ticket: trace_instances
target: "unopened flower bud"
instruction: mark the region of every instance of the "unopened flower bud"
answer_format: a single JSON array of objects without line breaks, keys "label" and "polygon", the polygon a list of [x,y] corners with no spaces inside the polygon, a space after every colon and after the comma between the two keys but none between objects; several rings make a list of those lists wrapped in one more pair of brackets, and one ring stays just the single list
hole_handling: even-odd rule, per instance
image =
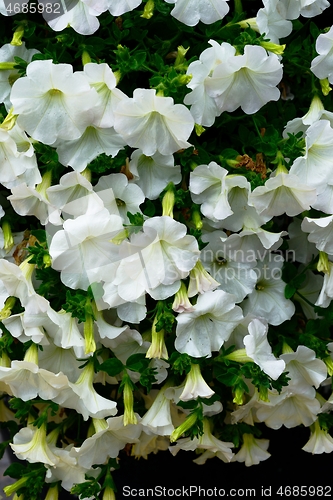
[{"label": "unopened flower bud", "polygon": [[4,243],[3,247],[6,253],[8,253],[14,245],[14,242],[10,224],[6,221],[4,221],[2,225],[3,235],[4,239]]},{"label": "unopened flower bud", "polygon": [[162,200],[162,215],[164,216],[168,216],[172,218],[173,218],[173,210],[175,202],[174,184],[173,183],[169,183],[168,187],[167,185],[167,190]]},{"label": "unopened flower bud", "polygon": [[327,96],[332,89],[329,84],[329,82],[328,78],[326,78],[321,80],[320,81],[321,89],[324,96]]},{"label": "unopened flower bud", "polygon": [[330,269],[328,257],[327,253],[323,252],[324,251],[319,251],[319,258],[317,266],[317,270],[320,272],[325,272],[323,273],[328,274],[330,273]]},{"label": "unopened flower bud", "polygon": [[81,57],[82,63],[83,66],[87,64],[87,63],[91,63],[91,58],[88,52],[84,50]]},{"label": "unopened flower bud", "polygon": [[149,19],[153,16],[154,8],[154,0],[148,0],[145,5],[144,8],[143,14],[140,17],[147,19]]},{"label": "unopened flower bud", "polygon": [[195,124],[195,131],[197,136],[199,137],[204,133],[206,129],[201,125],[197,124]]},{"label": "unopened flower bud", "polygon": [[277,55],[283,55],[286,45],[280,45],[270,42],[263,41],[259,43],[264,49]]},{"label": "unopened flower bud", "polygon": [[137,419],[134,412],[134,408],[133,385],[127,373],[123,377],[123,383],[124,385],[123,390],[124,412],[123,422],[124,426],[131,424],[137,424]]},{"label": "unopened flower bud", "polygon": [[13,37],[10,43],[11,45],[16,46],[21,46],[22,44],[22,38],[24,34],[24,25],[22,24],[20,24],[13,34]]}]

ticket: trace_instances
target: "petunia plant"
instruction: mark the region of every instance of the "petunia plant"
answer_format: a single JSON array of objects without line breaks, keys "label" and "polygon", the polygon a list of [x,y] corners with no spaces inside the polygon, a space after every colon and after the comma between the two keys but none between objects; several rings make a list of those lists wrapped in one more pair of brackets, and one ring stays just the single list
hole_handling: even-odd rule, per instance
[{"label": "petunia plant", "polygon": [[0,426],[8,435],[0,450],[1,457],[8,445],[18,460],[5,473],[14,479],[3,491],[21,500],[57,499],[63,489],[83,499],[114,499],[116,488],[112,475],[124,450],[135,459],[159,452],[195,451],[198,466],[212,459],[255,465],[270,458],[267,429],[306,427],[310,433],[302,449],[313,454],[333,452],[333,335],[333,97],[333,28],[326,25],[332,8],[327,0],[207,0],[80,0],[60,2],[0,2],[1,43],[0,51]]}]

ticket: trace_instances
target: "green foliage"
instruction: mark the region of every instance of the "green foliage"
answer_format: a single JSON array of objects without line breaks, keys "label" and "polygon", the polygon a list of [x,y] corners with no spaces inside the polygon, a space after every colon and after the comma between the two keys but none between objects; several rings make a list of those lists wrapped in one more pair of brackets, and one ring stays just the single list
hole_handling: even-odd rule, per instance
[{"label": "green foliage", "polygon": [[40,463],[27,463],[24,465],[20,462],[13,462],[6,470],[4,474],[19,480],[19,486],[16,492],[18,496],[23,495],[25,500],[40,500],[45,483],[45,479],[46,467]]}]

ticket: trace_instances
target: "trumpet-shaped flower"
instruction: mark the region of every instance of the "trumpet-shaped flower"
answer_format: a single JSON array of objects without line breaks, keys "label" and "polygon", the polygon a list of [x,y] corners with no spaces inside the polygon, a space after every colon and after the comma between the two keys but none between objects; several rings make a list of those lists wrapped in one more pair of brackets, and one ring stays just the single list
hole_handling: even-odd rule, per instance
[{"label": "trumpet-shaped flower", "polygon": [[131,301],[135,300],[146,291],[158,300],[172,295],[178,291],[180,284],[180,280],[186,278],[189,272],[195,265],[199,257],[198,245],[195,238],[186,234],[186,227],[182,224],[167,216],[149,218],[143,225],[143,233],[134,234],[131,238],[127,256],[124,249],[124,257],[119,264],[114,282],[118,287],[118,293],[124,300]]},{"label": "trumpet-shaped flower", "polygon": [[94,125],[89,125],[80,137],[74,140],[66,140],[62,141],[56,150],[58,154],[59,160],[63,165],[70,166],[75,170],[81,172],[86,168],[88,164],[98,156],[103,153],[109,156],[114,157],[126,144],[122,137],[114,131],[113,127],[109,128],[102,128]]},{"label": "trumpet-shaped flower", "polygon": [[235,446],[230,442],[224,442],[218,439],[212,434],[209,421],[204,417],[203,424],[203,433],[200,437],[188,438],[184,438],[177,441],[176,445],[169,448],[170,452],[175,456],[179,450],[194,451],[198,449],[203,450],[208,450],[214,453],[220,453],[223,457],[223,461],[227,462],[231,461],[234,455],[231,449]]},{"label": "trumpet-shaped flower", "polygon": [[289,383],[298,387],[302,385],[308,386],[309,385],[318,388],[321,383],[327,378],[327,369],[325,364],[321,359],[317,359],[314,351],[303,345],[299,345],[295,352],[290,349],[286,349],[284,353],[280,357],[286,364],[286,370],[291,380]]},{"label": "trumpet-shaped flower", "polygon": [[142,0],[107,0],[108,4],[108,8],[110,12],[113,16],[119,16],[127,12],[129,12],[133,10],[137,7],[142,3]]},{"label": "trumpet-shaped flower", "polygon": [[259,317],[265,318],[271,325],[278,325],[291,318],[295,311],[295,307],[292,301],[285,298],[284,292],[285,288],[285,284],[281,278],[281,270],[283,262],[281,256],[277,255],[275,259],[266,258],[261,261],[259,261],[255,270],[258,276],[258,280],[255,288],[248,296],[242,304],[244,315],[251,313]]},{"label": "trumpet-shaped flower", "polygon": [[199,296],[193,312],[184,312],[177,315],[177,322],[175,347],[179,352],[188,354],[195,357],[211,356],[212,351],[218,351],[236,326],[243,318],[240,308],[235,305],[234,296],[227,293],[221,290],[218,290],[205,293]]},{"label": "trumpet-shaped flower", "polygon": [[267,180],[264,186],[259,186],[254,189],[250,195],[249,199],[249,203],[253,205],[260,215],[275,216],[281,215],[284,213],[292,217],[310,208],[315,202],[317,198],[317,194],[316,189],[302,183],[299,177],[295,175],[281,172]]},{"label": "trumpet-shaped flower", "polygon": [[256,260],[248,261],[244,260],[241,251],[239,256],[236,251],[234,258],[230,257],[226,247],[221,240],[228,237],[223,231],[213,231],[202,236],[202,241],[209,243],[201,252],[201,259],[205,268],[206,268],[214,279],[218,281],[219,285],[218,289],[224,290],[224,291],[234,295],[236,303],[241,302],[255,287],[257,279],[257,275],[253,269],[256,264]]},{"label": "trumpet-shaped flower", "polygon": [[285,5],[286,9],[286,19],[290,19],[292,20],[296,19],[301,15],[310,18],[320,14],[324,10],[330,6],[329,2],[326,0],[299,0],[295,1],[285,0],[280,1]]},{"label": "trumpet-shaped flower", "polygon": [[137,443],[142,429],[140,424],[129,424],[124,426],[122,415],[117,417],[111,417],[106,420],[93,418],[93,423],[96,431],[97,432],[85,440],[82,444],[80,448],[76,448],[78,464],[83,467],[89,469],[95,464],[103,464],[107,458],[116,458],[120,450],[124,448],[127,443]]},{"label": "trumpet-shaped flower", "polygon": [[320,403],[315,397],[315,389],[311,387],[297,387],[293,386],[292,389],[286,389],[279,394],[268,391],[269,402],[262,402],[256,413],[257,418],[271,428],[278,429],[283,425],[288,428],[292,428],[302,424],[307,427],[314,423],[316,417],[320,410]]},{"label": "trumpet-shaped flower", "polygon": [[333,72],[332,68],[333,60],[333,27],[326,33],[320,34],[317,39],[316,44],[316,50],[319,55],[312,60],[311,66],[311,70],[319,79],[323,79],[328,78],[329,82],[333,84]]},{"label": "trumpet-shaped flower", "polygon": [[87,79],[82,73],[73,73],[73,67],[68,64],[54,64],[50,59],[40,61],[34,61],[27,66],[27,76],[18,79],[13,85],[10,98],[14,108],[14,113],[18,115],[18,124],[33,138],[46,144],[52,144],[59,139],[71,140],[78,139],[92,120],[92,109],[98,101],[98,96],[95,90],[91,88]]},{"label": "trumpet-shaped flower", "polygon": [[283,38],[289,35],[292,31],[292,23],[286,16],[286,6],[279,0],[263,0],[264,7],[258,10],[256,21],[260,34],[265,34],[265,38],[268,38],[272,42],[278,44],[280,38]]},{"label": "trumpet-shaped flower", "polygon": [[90,477],[91,476],[101,469],[88,469],[78,464],[78,455],[73,445],[70,445],[65,448],[54,448],[53,450],[58,460],[55,466],[46,465],[47,469],[45,477],[45,483],[54,483],[61,480],[61,485],[65,490],[70,491],[74,484],[83,483],[86,478],[85,474],[89,472]]},{"label": "trumpet-shaped flower", "polygon": [[[35,49],[27,49],[23,41],[22,44],[18,46],[9,43],[4,45],[0,48],[0,62],[13,62],[15,57],[19,57],[28,63],[30,63],[32,58],[34,54],[39,53],[39,51]],[[19,73],[16,69],[9,70],[0,70],[0,102],[4,103],[8,111],[11,108],[10,95],[12,87],[12,83],[15,79],[19,77]]]},{"label": "trumpet-shaped flower", "polygon": [[234,55],[234,47],[226,43],[218,44],[215,40],[210,40],[209,43],[212,47],[204,50],[197,61],[193,61],[189,66],[186,73],[192,77],[187,87],[193,90],[185,96],[184,103],[191,106],[191,113],[197,123],[204,126],[210,126],[214,124],[215,119],[220,113],[219,109],[213,97],[210,96],[207,91],[207,85],[216,66],[229,57]]},{"label": "trumpet-shaped flower", "polygon": [[117,414],[116,402],[103,397],[96,392],[93,386],[94,372],[93,364],[89,363],[82,371],[81,375],[75,383],[68,382],[68,387],[63,389],[56,397],[52,398],[53,401],[65,407],[74,409],[83,416],[84,420],[88,420],[89,417],[100,419]]},{"label": "trumpet-shaped flower", "polygon": [[[92,186],[88,179],[79,173],[74,171],[61,176],[59,184],[53,185],[46,189],[46,196],[51,206],[48,210],[49,212],[49,223],[56,225],[64,223],[59,214],[61,213],[63,219],[75,217],[88,213],[92,214],[98,212],[104,208],[103,202],[94,191]],[[50,208],[54,206],[54,211]]]},{"label": "trumpet-shaped flower", "polygon": [[107,266],[113,266],[112,257],[112,253],[116,254],[115,260],[118,256],[118,248],[110,241],[117,232],[123,228],[121,218],[117,215],[110,215],[106,208],[98,212],[98,217],[94,214],[87,214],[80,216],[73,220],[66,220],[63,226],[63,230],[57,232],[53,237],[51,242],[49,251],[52,258],[52,266],[61,272],[61,279],[68,287],[87,289],[92,282],[100,281],[105,274]]},{"label": "trumpet-shaped flower", "polygon": [[176,4],[171,13],[176,19],[188,26],[193,26],[197,25],[199,21],[203,22],[205,24],[211,24],[225,17],[229,10],[228,0],[204,0],[199,2],[195,0],[165,0],[167,3]]},{"label": "trumpet-shaped flower", "polygon": [[95,63],[88,63],[84,65],[84,73],[86,76],[91,87],[95,88],[99,96],[99,100],[94,109],[94,125],[99,128],[109,128],[114,126],[114,110],[121,100],[127,97],[120,89],[116,88],[117,81],[115,75],[107,63],[103,63],[99,64]]},{"label": "trumpet-shaped flower", "polygon": [[249,335],[245,336],[243,340],[245,346],[246,354],[268,375],[274,380],[275,380],[281,375],[284,370],[286,365],[284,361],[276,359],[272,353],[272,349],[267,339],[267,333],[268,329],[266,325],[262,323],[259,319],[253,319],[248,326]]},{"label": "trumpet-shaped flower", "polygon": [[272,53],[267,54],[264,48],[258,46],[246,45],[244,51],[244,55],[234,55],[221,62],[214,70],[211,78],[207,83],[207,91],[210,96],[214,98],[220,113],[224,111],[234,111],[240,106],[243,111],[247,114],[252,114],[256,112],[269,101],[277,101],[280,96],[280,92],[277,88],[283,73],[282,66],[277,55]]},{"label": "trumpet-shaped flower", "polygon": [[316,301],[314,305],[325,308],[329,306],[333,297],[333,263],[329,261],[327,270],[324,274],[324,280],[323,280],[319,296]]},{"label": "trumpet-shaped flower", "polygon": [[34,270],[34,266],[27,261],[24,261],[19,267],[5,259],[0,259],[0,282],[8,294],[7,296],[13,296],[19,298],[23,306],[27,304],[30,298],[36,294],[32,281],[32,274]]},{"label": "trumpet-shaped flower", "polygon": [[333,452],[333,437],[329,434],[327,430],[321,428],[318,420],[317,419],[311,427],[310,426],[311,432],[310,437],[307,443],[303,447],[302,449],[307,452],[314,454],[330,453]]},{"label": "trumpet-shaped flower", "polygon": [[189,110],[184,105],[178,104],[174,104],[172,97],[164,97],[156,95],[155,89],[139,89],[134,89],[133,98],[122,99],[115,110],[115,119],[114,128],[124,139],[128,145],[134,148],[140,148],[145,156],[151,156],[158,152],[164,155],[169,155],[180,149],[187,148],[191,145],[187,141],[194,127],[194,120]]},{"label": "trumpet-shaped flower", "polygon": [[315,244],[317,249],[321,251],[329,254],[333,254],[333,240],[332,235],[333,219],[333,215],[325,217],[319,218],[318,219],[314,218],[305,217],[301,225],[302,230],[306,233],[309,233],[308,238],[309,241]]},{"label": "trumpet-shaped flower", "polygon": [[269,444],[269,440],[265,439],[259,439],[255,438],[253,434],[243,434],[242,438],[243,440],[243,444],[238,452],[234,457],[233,461],[241,462],[245,462],[246,467],[259,464],[261,462],[268,459],[272,455],[267,451]]},{"label": "trumpet-shaped flower", "polygon": [[108,9],[105,1],[85,0],[76,0],[71,3],[71,8],[59,16],[55,16],[53,9],[49,14],[44,8],[43,16],[47,23],[55,31],[61,31],[70,26],[78,33],[82,35],[90,35],[97,31],[100,25],[100,24],[97,18],[101,13]]},{"label": "trumpet-shaped flower", "polygon": [[171,401],[166,396],[166,391],[168,388],[168,384],[160,389],[150,407],[143,417],[140,423],[143,427],[144,431],[148,434],[157,434],[161,436],[170,436],[174,428],[171,416]]},{"label": "trumpet-shaped flower", "polygon": [[42,424],[40,428],[23,427],[18,433],[14,435],[13,444],[10,445],[16,456],[21,460],[26,460],[31,463],[41,463],[53,466],[57,464],[58,460],[52,449],[47,442],[46,433],[46,425]]},{"label": "trumpet-shaped flower", "polygon": [[126,175],[119,173],[100,177],[98,182],[94,188],[94,190],[102,200],[105,207],[109,210],[110,214],[119,214],[125,224],[130,223],[127,215],[128,211],[132,214],[141,213],[140,206],[145,200],[144,194],[139,186],[128,182]]},{"label": "trumpet-shaped flower", "polygon": [[328,120],[333,126],[333,113],[329,111],[325,110],[324,106],[321,100],[318,95],[315,95],[312,100],[309,109],[307,113],[301,117],[297,117],[287,122],[287,123],[283,132],[283,137],[288,138],[288,133],[296,134],[301,131],[304,135],[309,126],[320,120]]},{"label": "trumpet-shaped flower", "polygon": [[248,188],[248,182],[243,176],[231,175],[227,175],[228,171],[213,161],[207,165],[199,165],[190,175],[190,183],[189,187],[193,201],[201,205],[201,211],[205,216],[214,221],[218,220],[222,220],[233,214],[228,199],[229,192],[235,187],[244,188]]},{"label": "trumpet-shaped flower", "polygon": [[290,170],[290,174],[296,174],[306,185],[313,187],[322,186],[331,181],[331,163],[333,152],[333,148],[332,144],[333,138],[333,131],[331,124],[328,120],[320,120],[310,125],[306,131],[305,138],[306,146],[304,155],[297,158],[292,165]]},{"label": "trumpet-shaped flower", "polygon": [[163,155],[159,153],[149,156],[144,155],[141,150],[135,150],[131,156],[131,160],[129,165],[131,174],[133,174],[135,179],[133,180],[141,189],[146,197],[152,200],[156,199],[170,182],[177,184],[181,181],[181,175],[180,166],[174,166],[174,155]]},{"label": "trumpet-shaped flower", "polygon": [[192,363],[191,368],[189,372],[186,376],[183,389],[179,396],[179,400],[184,401],[188,401],[199,397],[204,398],[209,398],[213,396],[214,392],[208,385],[202,376],[199,364]]},{"label": "trumpet-shaped flower", "polygon": [[6,130],[0,129],[0,182],[7,187],[11,187],[18,182],[20,177],[28,170],[34,170],[36,167],[36,158],[29,153],[19,151],[18,146],[10,133]]}]

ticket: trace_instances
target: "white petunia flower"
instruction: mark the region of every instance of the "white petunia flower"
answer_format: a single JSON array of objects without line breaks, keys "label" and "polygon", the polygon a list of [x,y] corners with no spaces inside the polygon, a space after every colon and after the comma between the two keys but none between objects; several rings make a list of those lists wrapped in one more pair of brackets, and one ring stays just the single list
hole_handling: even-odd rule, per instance
[{"label": "white petunia flower", "polygon": [[127,443],[137,443],[142,429],[140,424],[135,425],[131,424],[124,426],[122,415],[117,417],[111,417],[106,420],[93,418],[93,422],[96,432],[95,434],[85,440],[79,448],[75,448],[78,464],[83,467],[89,469],[96,464],[103,464],[109,458],[117,458],[119,451],[125,447]]},{"label": "white petunia flower", "polygon": [[286,8],[286,18],[292,20],[297,19],[300,15],[311,18],[322,13],[322,11],[331,6],[327,0],[281,0],[281,2]]},{"label": "white petunia flower", "polygon": [[153,200],[157,198],[168,184],[171,182],[176,185],[181,182],[181,173],[180,166],[174,164],[174,159],[173,155],[163,155],[159,153],[149,156],[144,155],[141,150],[137,149],[132,153],[129,165],[130,171],[134,176],[136,178],[132,181],[139,186],[143,192],[146,198]]},{"label": "white petunia flower", "polygon": [[272,353],[272,349],[267,339],[267,335],[268,327],[258,319],[254,319],[248,326],[249,335],[245,336],[243,340],[245,346],[246,354],[268,375],[274,380],[275,380],[281,375],[284,370],[286,365],[284,361],[276,359]]},{"label": "white petunia flower", "polygon": [[333,440],[332,436],[328,432],[328,431],[321,428],[318,419],[310,426],[311,432],[310,437],[307,443],[303,447],[302,449],[307,452],[314,454],[330,453],[333,452]]},{"label": "white petunia flower", "polygon": [[333,61],[333,27],[326,33],[320,34],[317,39],[316,44],[316,50],[319,55],[314,58],[311,64],[311,70],[317,78],[322,79],[328,78],[329,81],[332,85],[333,81],[333,71],[332,67]]},{"label": "white petunia flower", "polygon": [[47,470],[45,478],[45,483],[54,483],[61,480],[61,485],[65,490],[70,491],[74,484],[79,484],[84,482],[86,478],[85,474],[87,473],[91,476],[101,469],[89,469],[79,466],[77,454],[76,450],[72,444],[64,448],[52,448],[58,460],[55,466],[51,466],[47,465]]},{"label": "white petunia flower", "polygon": [[52,398],[53,401],[66,408],[70,408],[75,409],[86,421],[90,417],[100,419],[115,415],[117,412],[117,403],[108,398],[103,397],[97,393],[93,386],[94,376],[94,369],[92,364],[88,363],[82,370],[78,380],[74,383],[68,382],[68,386],[60,391],[58,395]]},{"label": "white petunia flower", "polygon": [[240,106],[243,111],[247,114],[252,114],[256,112],[269,101],[277,101],[280,96],[280,92],[277,88],[283,73],[282,66],[277,55],[273,53],[268,54],[263,47],[258,46],[246,45],[244,51],[244,55],[234,55],[221,62],[214,70],[211,78],[207,83],[207,93],[214,98],[218,107],[220,113],[227,111],[231,112],[236,110]]},{"label": "white petunia flower", "polygon": [[211,24],[219,20],[224,18],[229,11],[229,6],[227,3],[228,0],[200,0],[199,2],[196,0],[165,0],[167,3],[176,4],[171,13],[171,15],[181,22],[189,26],[193,26],[197,25],[199,21],[203,22],[205,24]]},{"label": "white petunia flower", "polygon": [[228,175],[228,171],[214,162],[211,162],[207,165],[201,165],[196,167],[194,171],[190,174],[190,181],[189,188],[193,202],[201,205],[201,211],[205,216],[214,221],[223,220],[234,213],[230,206],[228,199],[228,195],[233,188],[247,189],[249,184],[245,177],[236,175]]},{"label": "white petunia flower", "polygon": [[98,96],[95,90],[91,88],[87,79],[82,73],[73,73],[73,67],[69,64],[55,64],[50,60],[43,60],[30,63],[27,67],[27,76],[18,79],[13,85],[10,98],[14,108],[14,113],[19,115],[17,119],[19,125],[33,138],[46,144],[52,144],[58,139],[73,140],[79,138],[91,121],[92,115],[92,109],[98,101]]},{"label": "white petunia flower", "polygon": [[245,466],[249,466],[256,465],[263,461],[268,459],[271,455],[267,451],[269,444],[269,440],[265,439],[259,439],[255,438],[253,434],[242,434],[243,444],[237,454],[234,456],[233,461],[241,462],[245,462]]},{"label": "white petunia flower", "polygon": [[253,269],[257,263],[255,259],[249,262],[243,259],[241,251],[239,257],[235,251],[235,257],[233,260],[229,255],[226,247],[220,239],[228,237],[223,231],[213,231],[202,236],[202,241],[209,243],[201,251],[201,260],[204,266],[214,279],[218,281],[219,285],[218,289],[224,290],[224,291],[234,295],[236,303],[241,302],[255,287],[257,280],[257,275]]},{"label": "white petunia flower", "polygon": [[176,293],[180,286],[180,280],[186,278],[191,270],[195,265],[199,257],[198,243],[194,237],[187,234],[186,226],[166,216],[153,217],[145,221],[143,225],[143,232],[131,235],[130,243],[126,242],[122,250],[123,257],[119,264],[113,284],[118,286],[117,292],[123,300],[134,301],[147,292],[156,299],[164,299]]},{"label": "white petunia flower", "polygon": [[199,296],[193,312],[185,312],[177,315],[177,322],[175,347],[179,352],[188,354],[194,357],[210,357],[213,351],[219,351],[224,342],[228,339],[231,333],[236,326],[243,318],[240,308],[235,305],[234,296],[227,293],[221,290],[218,290],[205,293]]},{"label": "white petunia flower", "polygon": [[312,100],[308,111],[305,115],[301,117],[297,117],[287,122],[287,123],[283,132],[283,137],[288,138],[288,133],[295,134],[301,131],[304,135],[309,126],[320,120],[328,120],[332,128],[333,122],[333,113],[329,111],[325,110],[324,106],[321,100],[318,95],[315,95]]},{"label": "white petunia flower", "polygon": [[54,217],[58,218],[58,211],[49,201],[46,196],[46,193],[41,184],[35,188],[28,186],[24,183],[11,187],[12,194],[8,198],[15,212],[22,216],[27,215],[33,215],[38,218],[42,225],[47,224],[51,213]]},{"label": "white petunia flower", "polygon": [[289,250],[290,250],[292,259],[296,261],[304,264],[308,264],[311,260],[314,257],[319,253],[314,243],[309,242],[307,235],[301,228],[302,221],[297,218],[295,218],[292,223],[288,226],[289,242],[288,240]]},{"label": "white petunia flower", "polygon": [[279,39],[287,36],[291,33],[293,28],[290,20],[286,16],[287,13],[285,5],[279,0],[263,0],[264,7],[258,10],[256,21],[260,34],[265,34],[265,38],[267,38],[274,43],[279,44]]},{"label": "white petunia flower", "polygon": [[105,276],[107,266],[114,267],[114,261],[118,262],[118,247],[110,241],[118,231],[123,229],[122,221],[119,215],[111,215],[105,207],[97,214],[87,214],[80,216],[73,220],[69,219],[63,224],[63,230],[57,232],[53,237],[50,246],[49,251],[52,258],[52,267],[57,270],[61,271],[61,279],[68,287],[75,288],[87,289],[92,282],[99,281]]},{"label": "white petunia flower", "polygon": [[314,304],[323,308],[327,308],[330,304],[333,298],[333,263],[330,261],[328,261],[328,269],[324,274],[324,278],[322,284],[319,296]]},{"label": "white petunia flower", "polygon": [[76,171],[81,172],[86,168],[88,164],[98,156],[103,153],[108,156],[114,157],[126,144],[122,137],[114,131],[113,127],[109,128],[102,128],[90,124],[78,139],[72,140],[62,140],[56,149],[60,163],[66,166],[70,166]]},{"label": "white petunia flower", "polygon": [[124,139],[128,145],[134,148],[140,148],[145,156],[151,156],[158,152],[164,155],[169,155],[180,149],[187,148],[191,146],[187,141],[194,127],[194,120],[189,110],[184,105],[178,104],[174,104],[172,97],[164,97],[156,95],[156,90],[152,89],[134,89],[133,98],[122,99],[115,110],[115,119],[114,128]]},{"label": "white petunia flower", "polygon": [[296,174],[306,185],[313,187],[321,186],[329,183],[331,179],[331,175],[333,148],[332,144],[333,138],[333,131],[331,124],[328,120],[320,120],[310,125],[306,131],[305,136],[306,147],[304,156],[298,157],[293,163],[290,170],[290,174]]},{"label": "white petunia flower", "polygon": [[73,28],[78,33],[82,35],[90,35],[96,32],[99,28],[100,24],[97,18],[101,13],[107,10],[107,3],[103,0],[77,0],[72,8],[59,16],[55,16],[53,12],[49,13],[45,9],[43,13],[43,17],[51,28],[55,31],[62,31],[69,26]]},{"label": "white petunia flower", "polygon": [[151,397],[155,392],[155,397],[147,412],[144,414],[140,423],[147,434],[156,434],[160,436],[170,436],[174,428],[171,415],[171,400],[165,395],[168,388],[168,384],[167,384],[157,392],[153,390],[153,394],[149,393]]},{"label": "white petunia flower", "polygon": [[27,171],[37,170],[37,165],[35,156],[32,149],[32,154],[28,151],[20,151],[17,144],[12,135],[9,131],[0,128],[0,183],[9,188],[10,188],[20,182],[19,179]]},{"label": "white petunia flower", "polygon": [[312,271],[308,270],[306,273],[306,277],[298,291],[300,293],[296,293],[293,298],[300,304],[305,315],[309,319],[318,319],[318,313],[314,312],[314,307],[310,304],[320,305],[315,303],[320,300],[319,299],[322,290],[326,290],[323,286],[324,277],[318,274],[314,274]]},{"label": "white petunia flower", "polygon": [[214,395],[214,391],[210,388],[202,376],[199,364],[192,363],[191,368],[189,372],[186,376],[183,389],[179,395],[179,400],[184,401],[189,401],[193,399],[197,399],[198,397],[205,398],[209,398]]},{"label": "white petunia flower", "polygon": [[210,426],[209,420],[206,418],[203,419],[203,434],[198,437],[195,437],[192,439],[188,437],[187,438],[179,439],[175,445],[168,448],[174,457],[180,450],[190,451],[201,450],[208,450],[213,453],[217,453],[220,459],[221,459],[225,462],[230,462],[234,455],[231,449],[235,446],[230,442],[225,442],[221,441],[214,436],[211,431]]},{"label": "white petunia flower", "polygon": [[18,433],[14,435],[13,444],[10,445],[15,455],[21,460],[26,460],[31,463],[40,463],[53,466],[57,464],[58,460],[56,456],[53,452],[47,441],[46,430],[46,425],[42,424],[39,428],[25,427],[21,429]]},{"label": "white petunia flower", "polygon": [[[23,40],[22,44],[18,46],[10,43],[3,45],[0,49],[0,62],[14,62],[14,57],[18,57],[22,59],[28,63],[30,63],[32,58],[34,54],[40,53],[37,49],[27,49]],[[0,70],[0,102],[4,103],[7,110],[11,109],[10,95],[12,87],[13,82],[19,77],[19,72],[15,69],[10,70]]]},{"label": "white petunia flower", "polygon": [[108,6],[108,8],[110,12],[113,16],[119,16],[127,12],[129,12],[133,10],[137,7],[142,3],[142,0],[107,0]]},{"label": "white petunia flower", "polygon": [[144,194],[139,186],[128,182],[127,176],[121,173],[118,173],[100,177],[95,187],[94,185],[94,190],[104,203],[105,209],[106,207],[111,214],[117,214],[121,216],[124,224],[128,224],[129,220],[127,216],[128,211],[132,214],[141,213],[140,205],[144,202],[145,198]]},{"label": "white petunia flower", "polygon": [[316,189],[302,183],[299,177],[295,175],[281,172],[267,180],[264,186],[258,186],[252,192],[249,197],[249,203],[253,205],[260,215],[269,216],[277,216],[285,213],[291,217],[295,216],[304,211],[309,209],[315,202],[317,198],[317,194]]},{"label": "white petunia flower", "polygon": [[309,233],[308,238],[309,241],[315,244],[316,248],[321,251],[325,252],[329,254],[333,254],[333,237],[332,233],[333,221],[333,215],[328,216],[320,218],[313,218],[305,217],[301,225],[303,232]]},{"label": "white petunia flower", "polygon": [[60,179],[59,184],[53,185],[46,189],[46,196],[51,205],[54,207],[54,212],[49,207],[49,223],[56,225],[61,225],[63,221],[60,216],[60,212],[63,219],[75,217],[89,213],[96,213],[103,209],[104,205],[102,201],[94,191],[92,186],[88,179],[79,173],[74,171],[63,175]]},{"label": "white petunia flower", "polygon": [[281,280],[281,269],[284,261],[280,255],[268,254],[268,257],[258,262],[257,266],[255,270],[258,277],[256,287],[248,296],[242,304],[244,316],[250,313],[267,320],[269,324],[278,325],[291,318],[295,312],[295,307],[292,301],[285,298],[284,292],[286,284]]},{"label": "white petunia flower", "polygon": [[307,427],[314,423],[316,417],[320,410],[320,402],[315,398],[316,390],[312,387],[304,388],[304,385],[300,388],[293,386],[293,388],[284,390],[279,394],[276,392],[268,391],[269,403],[262,402],[256,413],[257,417],[260,422],[264,422],[269,428],[278,429],[283,425],[288,428],[292,428],[302,424]]},{"label": "white petunia flower", "polygon": [[299,345],[295,352],[290,349],[284,349],[283,353],[280,357],[286,364],[286,370],[291,379],[289,386],[294,385],[298,387],[303,385],[307,386],[310,385],[318,388],[321,383],[327,378],[327,369],[325,364],[321,359],[317,359],[314,351],[303,345]]},{"label": "white petunia flower", "polygon": [[215,40],[209,40],[210,47],[202,52],[198,60],[190,63],[186,73],[192,77],[187,87],[193,90],[185,96],[184,103],[191,106],[191,111],[196,123],[205,126],[210,126],[214,124],[215,119],[220,113],[219,109],[213,97],[210,96],[207,91],[207,84],[215,67],[235,53],[234,47],[227,43],[218,44]]},{"label": "white petunia flower", "polygon": [[96,64],[98,63],[88,63],[84,65],[84,73],[86,76],[91,87],[95,88],[99,97],[99,101],[94,110],[94,126],[101,128],[109,128],[114,126],[114,110],[121,100],[127,97],[120,89],[116,88],[117,81],[115,75],[107,63]]}]

